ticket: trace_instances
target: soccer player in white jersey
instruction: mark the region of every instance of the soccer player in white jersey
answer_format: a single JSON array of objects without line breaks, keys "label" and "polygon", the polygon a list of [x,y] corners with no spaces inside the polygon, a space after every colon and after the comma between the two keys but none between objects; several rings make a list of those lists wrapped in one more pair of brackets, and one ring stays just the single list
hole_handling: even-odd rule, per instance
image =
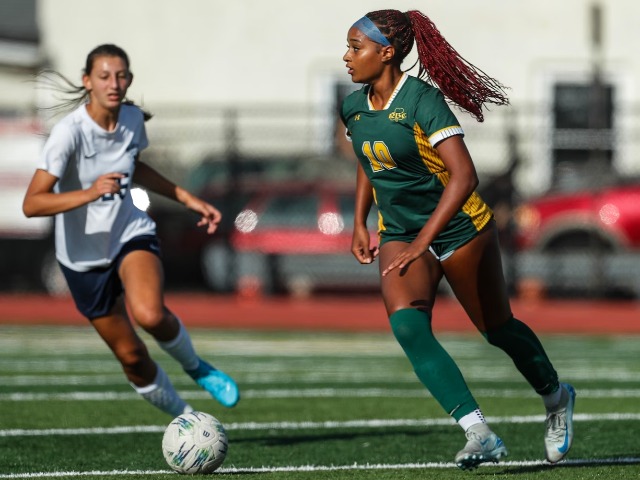
[{"label": "soccer player in white jersey", "polygon": [[91,51],[87,57],[81,86],[76,86],[59,73],[51,72],[66,84],[65,93],[77,93],[76,97],[63,105],[77,107],[54,126],[43,150],[39,165],[26,192],[22,209],[27,217],[55,216],[55,235],[56,255],[78,309],[88,319],[118,359],[130,384],[145,399],[166,413],[175,416],[193,409],[178,394],[163,369],[151,358],[143,341],[137,334],[127,312],[127,306],[134,321],[154,338],[162,349],[171,355],[196,382],[224,406],[231,407],[239,401],[239,389],[231,377],[207,363],[196,354],[189,335],[180,320],[165,306],[163,298],[163,271],[154,220],[133,204],[130,187],[133,182],[184,205],[201,216],[198,224],[213,235],[222,217],[216,208],[168,180],[140,159],[140,152],[148,146],[144,122],[151,116],[124,99],[133,78],[127,53],[117,45],[103,44]]}]

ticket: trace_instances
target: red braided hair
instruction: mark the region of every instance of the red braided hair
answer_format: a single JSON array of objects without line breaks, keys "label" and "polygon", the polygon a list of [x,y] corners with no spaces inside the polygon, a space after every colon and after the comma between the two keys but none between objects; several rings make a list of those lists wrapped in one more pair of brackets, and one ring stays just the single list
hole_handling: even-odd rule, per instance
[{"label": "red braided hair", "polygon": [[417,48],[419,69],[418,77],[425,79],[439,88],[447,98],[472,115],[481,123],[484,119],[482,110],[485,104],[508,105],[509,101],[504,92],[505,88],[499,81],[489,76],[463,58],[458,53],[444,38],[430,19],[420,11],[414,10],[403,13],[397,10],[378,10],[366,15],[380,30],[395,48],[400,62],[409,54],[415,42]]}]

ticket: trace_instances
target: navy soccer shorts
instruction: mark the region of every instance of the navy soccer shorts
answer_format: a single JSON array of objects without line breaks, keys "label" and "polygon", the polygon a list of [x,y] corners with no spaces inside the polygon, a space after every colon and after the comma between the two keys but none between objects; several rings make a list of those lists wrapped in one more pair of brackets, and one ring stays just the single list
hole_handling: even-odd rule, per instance
[{"label": "navy soccer shorts", "polygon": [[102,268],[96,268],[88,271],[78,272],[59,264],[68,284],[70,292],[78,310],[89,320],[108,315],[124,289],[118,273],[120,265],[125,256],[132,251],[141,250],[149,251],[161,258],[159,240],[154,236],[141,236],[132,239],[125,244],[110,266]]}]

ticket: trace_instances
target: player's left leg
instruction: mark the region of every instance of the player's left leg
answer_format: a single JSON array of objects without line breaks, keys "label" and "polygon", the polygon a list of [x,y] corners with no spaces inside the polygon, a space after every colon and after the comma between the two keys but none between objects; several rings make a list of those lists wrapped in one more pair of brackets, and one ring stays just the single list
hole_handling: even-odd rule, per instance
[{"label": "player's left leg", "polygon": [[122,258],[119,268],[119,274],[124,286],[127,304],[134,320],[158,342],[159,346],[179,362],[185,371],[203,388],[225,407],[233,407],[239,400],[239,390],[234,380],[224,372],[213,367],[196,354],[190,336],[181,321],[165,307],[163,296],[163,269],[159,258],[152,252],[145,250],[135,250],[128,253]]},{"label": "player's left leg", "polygon": [[[567,453],[573,439],[573,423],[572,418],[574,393],[568,395],[563,392],[571,387],[561,386],[556,372],[537,336],[527,325],[512,316],[506,284],[504,277],[496,228],[493,221],[482,233],[460,248],[450,257],[442,262],[445,275],[456,296],[472,321],[489,343],[501,349],[510,356],[516,367],[535,390],[542,397],[549,416],[556,415],[547,420],[547,432],[545,436],[545,445],[548,459],[558,461]],[[567,412],[559,418],[558,411]],[[558,434],[558,429],[562,430],[562,435]]]}]

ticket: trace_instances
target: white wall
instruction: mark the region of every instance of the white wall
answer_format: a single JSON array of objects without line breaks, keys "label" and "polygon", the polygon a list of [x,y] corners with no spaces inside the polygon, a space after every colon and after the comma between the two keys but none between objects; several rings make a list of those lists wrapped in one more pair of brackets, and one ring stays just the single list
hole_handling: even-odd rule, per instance
[{"label": "white wall", "polygon": [[[50,66],[79,84],[87,52],[101,43],[117,43],[129,52],[135,77],[129,97],[154,112],[173,106],[198,105],[226,107],[268,106],[279,103],[289,108],[300,105],[331,109],[335,81],[350,82],[341,58],[346,48],[346,34],[351,24],[369,11],[386,8],[418,9],[427,14],[462,56],[509,87],[508,93],[515,110],[535,105],[539,114],[521,117],[519,130],[527,133],[520,139],[524,162],[519,171],[519,189],[533,193],[546,189],[551,176],[549,107],[554,83],[563,79],[588,79],[593,60],[590,42],[590,9],[595,0],[383,0],[324,0],[318,3],[307,0],[202,0],[38,0],[38,20],[42,38],[42,55],[50,60]],[[637,20],[640,16],[640,3],[636,0],[599,0],[603,10],[603,66],[606,79],[615,85],[618,143],[615,164],[620,173],[640,175],[640,162],[636,161],[638,110],[626,114],[629,105],[640,105],[640,60],[634,49],[640,42]],[[508,159],[504,137],[508,109],[497,108],[488,113],[483,126],[459,114],[478,169],[487,172],[502,172]],[[0,108],[20,108],[46,104],[47,93],[36,89],[25,72],[0,70]],[[307,137],[290,138],[284,143],[292,148],[315,148],[315,143],[332,134],[330,118],[321,125],[309,124]],[[171,128],[169,116],[159,114],[149,127],[157,147],[159,132]],[[214,140],[205,136],[206,146],[185,140],[183,147],[213,149]],[[195,162],[203,156],[198,152],[189,157]]]},{"label": "white wall", "polygon": [[[117,43],[129,52],[136,77],[131,93],[132,99],[149,104],[195,102],[235,104],[282,101],[298,103],[322,102],[323,82],[332,75],[348,80],[341,58],[344,52],[346,32],[351,24],[368,11],[382,8],[419,9],[429,15],[450,43],[466,58],[511,88],[509,93],[514,103],[543,100],[546,95],[547,78],[561,72],[587,72],[589,67],[589,10],[592,0],[457,0],[408,1],[404,0],[325,0],[321,2],[282,0],[115,0],[106,3],[93,0],[40,0],[39,13],[44,45],[54,67],[74,79],[78,79],[88,50],[101,43]],[[640,2],[633,0],[602,1],[605,11],[605,55],[607,68],[626,78],[640,78],[640,66],[631,46],[638,44],[640,34],[636,24],[640,14]],[[629,100],[638,100],[634,81],[626,94]]]}]

